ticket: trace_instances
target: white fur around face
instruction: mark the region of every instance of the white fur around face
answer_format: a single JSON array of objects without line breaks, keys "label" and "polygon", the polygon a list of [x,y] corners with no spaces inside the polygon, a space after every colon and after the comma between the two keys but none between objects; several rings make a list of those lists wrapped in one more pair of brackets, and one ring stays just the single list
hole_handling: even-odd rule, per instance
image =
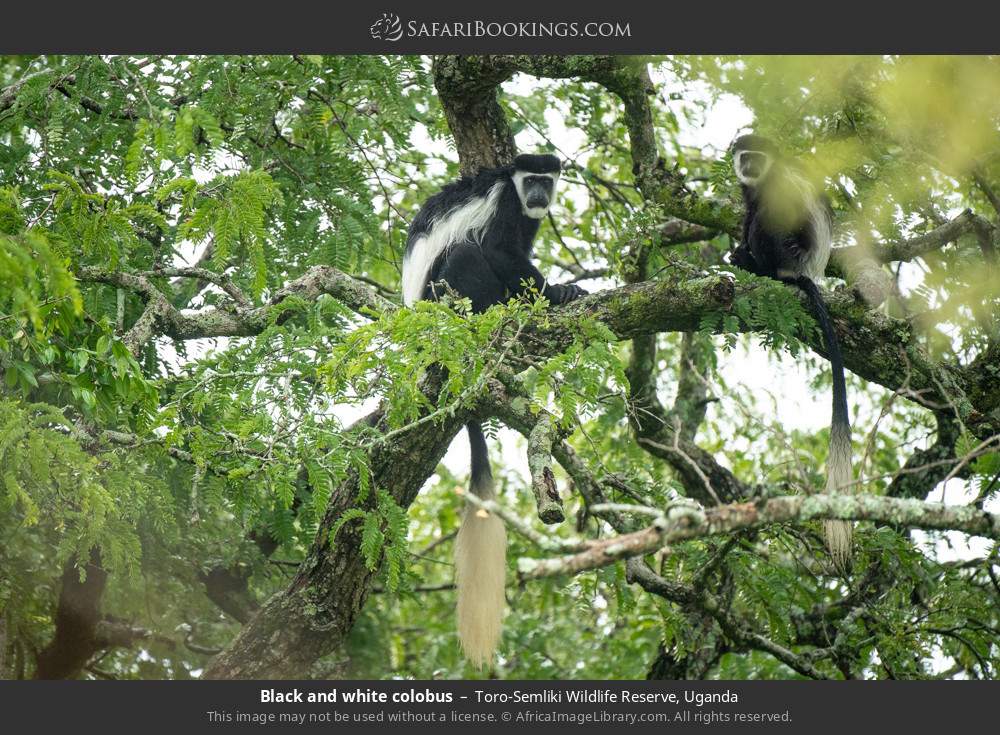
[{"label": "white fur around face", "polygon": [[[511,177],[514,183],[520,201],[522,206],[522,211],[524,215],[534,219],[543,219],[547,214],[552,202],[555,197],[555,188],[558,182],[559,177],[559,173],[549,174],[535,174],[530,172],[517,170],[513,173]],[[528,208],[525,203],[526,199],[524,188],[524,179],[529,176],[536,177],[545,177],[551,179],[553,183],[552,194],[549,207],[538,207]]]},{"label": "white fur around face", "polygon": [[478,197],[451,211],[440,219],[433,222],[429,230],[417,239],[404,257],[402,268],[402,286],[404,305],[411,306],[421,298],[435,260],[449,247],[467,238],[478,241],[496,212],[501,193],[505,184],[499,181],[489,191],[485,197]]},{"label": "white fur around face", "polygon": [[[736,176],[741,183],[748,186],[756,186],[766,175],[770,169],[772,162],[771,156],[758,151],[739,151],[733,156],[734,169]],[[746,176],[742,170],[742,159],[745,154],[750,152],[761,154],[765,156],[764,164],[761,172],[757,177]]]}]

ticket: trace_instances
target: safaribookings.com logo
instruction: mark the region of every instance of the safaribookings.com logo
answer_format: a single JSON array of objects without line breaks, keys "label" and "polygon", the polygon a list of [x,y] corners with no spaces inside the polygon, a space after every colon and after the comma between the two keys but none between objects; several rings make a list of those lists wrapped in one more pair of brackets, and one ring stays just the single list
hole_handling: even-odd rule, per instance
[{"label": "safaribookings.com logo", "polygon": [[376,40],[384,40],[394,42],[399,40],[403,34],[403,30],[401,21],[398,15],[391,13],[383,13],[380,19],[370,26],[370,33],[372,38]]},{"label": "safaribookings.com logo", "polygon": [[400,40],[404,35],[409,38],[494,38],[498,37],[521,38],[632,37],[629,22],[613,21],[590,21],[586,22],[568,21],[487,22],[483,21],[422,22],[411,20],[404,25],[399,16],[393,13],[383,13],[381,17],[369,27],[372,39],[394,42]]}]

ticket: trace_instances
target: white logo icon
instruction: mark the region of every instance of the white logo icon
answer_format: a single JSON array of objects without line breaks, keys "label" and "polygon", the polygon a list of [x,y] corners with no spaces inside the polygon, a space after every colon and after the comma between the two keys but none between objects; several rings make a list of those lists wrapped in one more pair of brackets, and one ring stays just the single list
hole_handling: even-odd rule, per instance
[{"label": "white logo icon", "polygon": [[373,39],[380,40],[384,40],[392,42],[397,41],[402,37],[403,31],[401,21],[398,15],[391,13],[383,13],[382,17],[370,27],[370,33]]}]

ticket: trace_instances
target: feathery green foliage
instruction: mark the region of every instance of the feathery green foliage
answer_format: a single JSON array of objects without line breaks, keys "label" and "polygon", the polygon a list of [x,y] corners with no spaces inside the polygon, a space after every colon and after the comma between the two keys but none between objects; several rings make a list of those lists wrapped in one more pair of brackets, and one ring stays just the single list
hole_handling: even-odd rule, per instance
[{"label": "feathery green foliage", "polygon": [[[434,87],[430,59],[392,56],[142,56],[3,57],[0,61],[0,562],[0,608],[10,650],[0,652],[0,676],[33,674],[32,654],[51,641],[63,563],[85,562],[95,549],[110,575],[101,610],[157,634],[139,644],[101,652],[97,672],[121,678],[194,678],[258,605],[283,588],[318,539],[322,552],[356,542],[376,585],[344,649],[319,664],[318,674],[363,677],[480,676],[463,662],[454,638],[451,550],[468,469],[444,462],[409,509],[372,478],[372,449],[476,407],[495,378],[524,390],[531,415],[546,411],[611,501],[665,505],[686,494],[677,473],[638,444],[629,422],[648,415],[630,398],[629,347],[594,319],[582,319],[560,354],[541,360],[524,334],[547,319],[547,303],[531,295],[473,316],[462,298],[359,314],[335,297],[284,288],[316,266],[334,266],[396,304],[407,226],[425,199],[459,172],[453,145]],[[932,231],[967,207],[995,226],[1000,67],[994,58],[675,57],[648,59],[657,94],[648,98],[664,172],[684,178],[687,192],[738,209],[739,191],[725,147],[742,123],[775,138],[823,181],[834,207],[838,244],[895,243]],[[858,574],[846,581],[825,569],[817,524],[801,524],[682,544],[646,560],[663,577],[708,589],[780,646],[811,652],[835,644],[849,653],[848,672],[867,677],[995,676],[999,663],[996,544],[866,525],[858,532]],[[694,441],[750,486],[804,493],[820,486],[827,450],[828,366],[802,346],[818,327],[793,290],[737,272],[732,308],[704,315],[695,336],[658,335],[651,390],[673,417],[696,417]],[[637,189],[620,99],[592,81],[517,77],[500,96],[520,150],[552,150],[566,159],[558,201],[535,243],[540,269],[558,283],[578,278],[592,291],[634,279],[678,279],[724,270],[730,235],[713,231],[671,239],[668,218]],[[592,572],[507,586],[511,604],[495,675],[509,678],[644,677],[662,646],[677,667],[717,651],[701,676],[779,679],[797,674],[771,656],[728,640],[704,614],[631,585],[621,564]],[[913,261],[892,266],[900,294],[886,310],[909,319],[915,340],[935,359],[961,362],[1000,379],[995,356],[998,306],[995,271],[983,266],[995,245],[973,228]],[[909,455],[932,442],[936,419],[958,415],[851,377],[855,453],[867,492],[886,493]],[[956,456],[968,456],[945,493],[996,509],[1000,453],[956,420]],[[537,525],[521,440],[486,417],[501,503]],[[608,536],[559,467],[554,467],[569,521],[540,531],[565,540]],[[177,339],[176,323],[212,329],[232,318],[255,319],[252,337]],[[508,559],[546,554],[512,531]],[[358,420],[381,405],[385,432]],[[840,676],[843,659],[817,658],[826,675]],[[842,601],[863,598],[863,613],[850,617]],[[432,377],[442,383],[435,401],[420,390]],[[356,476],[357,492],[341,498],[342,482]],[[332,500],[347,511],[326,518]]]}]

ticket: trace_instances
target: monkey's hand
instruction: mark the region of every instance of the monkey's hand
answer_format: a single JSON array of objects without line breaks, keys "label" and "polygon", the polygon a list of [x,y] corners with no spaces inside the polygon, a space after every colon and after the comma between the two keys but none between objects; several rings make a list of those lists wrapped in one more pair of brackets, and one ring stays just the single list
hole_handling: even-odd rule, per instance
[{"label": "monkey's hand", "polygon": [[745,243],[741,243],[730,255],[730,262],[736,267],[753,273],[757,273],[757,264],[749,248]]},{"label": "monkey's hand", "polygon": [[546,286],[545,295],[552,305],[557,305],[567,303],[590,293],[576,284],[554,284]]}]

